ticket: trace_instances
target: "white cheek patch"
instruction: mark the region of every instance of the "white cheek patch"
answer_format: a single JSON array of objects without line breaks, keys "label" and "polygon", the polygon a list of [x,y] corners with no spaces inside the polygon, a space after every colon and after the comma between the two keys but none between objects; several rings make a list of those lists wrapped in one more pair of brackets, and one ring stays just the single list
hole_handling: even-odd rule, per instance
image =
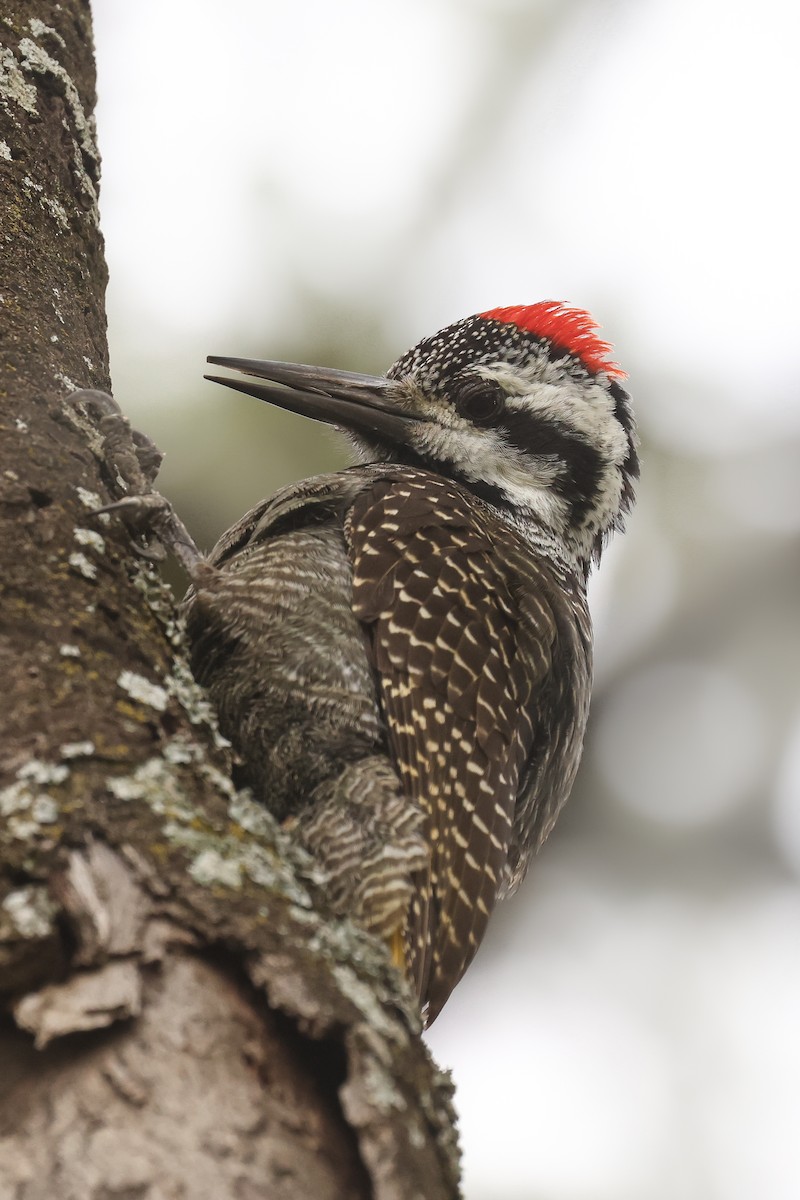
[{"label": "white cheek patch", "polygon": [[568,515],[568,504],[552,489],[560,470],[559,463],[548,457],[524,455],[506,442],[498,431],[485,428],[480,429],[459,420],[457,433],[433,424],[420,427],[415,443],[418,450],[423,456],[451,463],[467,480],[487,482],[503,491],[512,504],[528,509],[541,520],[554,527],[562,525]]}]

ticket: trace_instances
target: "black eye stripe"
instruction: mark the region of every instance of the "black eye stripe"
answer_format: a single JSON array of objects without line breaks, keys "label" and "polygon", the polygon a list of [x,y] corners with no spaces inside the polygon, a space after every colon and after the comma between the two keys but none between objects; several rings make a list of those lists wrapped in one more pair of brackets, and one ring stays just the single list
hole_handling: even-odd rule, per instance
[{"label": "black eye stripe", "polygon": [[503,414],[496,426],[509,443],[524,454],[550,458],[559,465],[560,469],[552,485],[554,490],[572,503],[572,520],[579,525],[596,498],[603,472],[602,457],[595,448],[583,441],[557,420],[540,417],[520,410]]},{"label": "black eye stripe", "polygon": [[565,459],[569,458],[572,454],[591,449],[587,444],[579,439],[569,427],[554,418],[544,417],[523,409],[517,409],[504,412],[498,426],[511,444],[525,454],[536,455],[551,455]]}]

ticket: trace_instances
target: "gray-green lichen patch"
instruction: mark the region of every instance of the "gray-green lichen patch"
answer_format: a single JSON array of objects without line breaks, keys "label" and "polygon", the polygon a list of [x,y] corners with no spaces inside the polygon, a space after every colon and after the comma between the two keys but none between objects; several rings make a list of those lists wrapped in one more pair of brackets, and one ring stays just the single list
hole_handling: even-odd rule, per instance
[{"label": "gray-green lichen patch", "polygon": [[[166,744],[162,752],[166,762],[175,765],[194,765],[200,775],[208,781],[219,794],[227,798],[230,813],[238,795],[230,777],[208,762],[204,747],[189,738],[179,734]],[[274,820],[266,813],[267,823],[260,828],[259,833],[271,835],[276,826]]]},{"label": "gray-green lichen patch", "polygon": [[0,813],[6,833],[13,839],[26,840],[47,834],[47,827],[53,825],[59,818],[59,808],[57,802],[45,789],[49,786],[62,784],[69,776],[69,768],[63,764],[50,764],[33,758],[23,765],[17,772],[15,781],[0,791]]},{"label": "gray-green lichen patch", "polygon": [[[202,762],[205,756],[202,747],[182,736],[178,736],[166,743],[160,756],[154,756],[138,767],[132,775],[112,777],[108,782],[108,787],[117,798],[125,800],[144,800],[154,812],[190,822],[197,815],[195,810],[186,802],[176,767]],[[233,793],[233,785],[227,777],[221,776],[226,786]]]},{"label": "gray-green lichen patch", "polygon": [[167,761],[175,765],[187,765],[195,761],[197,748],[195,744],[186,742],[186,740],[181,738],[175,738],[164,747],[164,756]]},{"label": "gray-green lichen patch", "polygon": [[69,223],[66,211],[59,201],[44,194],[44,187],[26,175],[22,181],[23,190],[29,195],[35,195],[43,210],[53,218],[61,232],[66,232],[69,227]]},{"label": "gray-green lichen patch", "polygon": [[[358,1059],[359,1071],[356,1084],[353,1080],[353,1091],[357,1087],[362,1094],[372,1120],[376,1112],[387,1116],[394,1112],[405,1114],[408,1112],[408,1104],[397,1084],[392,1067],[391,1060],[387,1063],[379,1060],[378,1056],[385,1046],[370,1030],[368,1051],[360,1053]],[[359,1111],[357,1104],[353,1115]]]},{"label": "gray-green lichen patch", "polygon": [[129,670],[123,670],[117,678],[117,685],[135,701],[161,712],[165,712],[168,702],[168,692],[161,686],[148,680],[143,676]]},{"label": "gray-green lichen patch", "polygon": [[[232,820],[236,820],[233,814],[233,806],[239,796],[230,777],[208,762],[206,753],[200,745],[177,737],[165,748],[165,757],[169,758],[171,754],[188,753],[192,755],[191,761],[195,763],[201,776],[206,779],[219,794],[227,798],[229,814]],[[258,832],[260,836],[270,836],[277,827],[274,821],[265,810],[261,809],[266,819],[257,831],[253,825],[251,832]]]},{"label": "gray-green lichen patch", "polygon": [[196,882],[211,886],[222,886],[238,891],[248,882],[272,892],[278,891],[300,908],[311,908],[311,898],[274,850],[254,840],[243,839],[231,834],[221,836],[218,832],[208,834],[173,822],[165,826],[164,833],[172,843],[181,847],[192,856],[188,870]]},{"label": "gray-green lichen patch", "polygon": [[[188,664],[182,655],[176,655],[173,659],[171,671],[165,682],[167,691],[178,701],[191,724],[206,726],[211,732],[215,746],[219,749],[228,749],[231,743],[220,734],[217,724],[216,714],[204,691],[197,683],[192,674]],[[181,623],[173,623],[176,640],[180,640],[182,629]]]},{"label": "gray-green lichen patch", "polygon": [[189,873],[195,881],[206,886],[219,885],[235,889],[241,888],[242,876],[240,863],[233,859],[226,859],[217,849],[207,848],[196,855],[189,866]]},{"label": "gray-green lichen patch", "polygon": [[57,43],[62,49],[66,49],[66,44],[61,36],[56,29],[47,25],[40,19],[36,17],[31,17],[28,24],[28,27],[33,36],[38,40],[50,39]]},{"label": "gray-green lichen patch", "polygon": [[57,911],[45,888],[40,886],[26,886],[11,892],[6,896],[0,905],[0,940],[4,940],[9,933],[25,939],[40,939],[48,936],[52,930],[53,920]]},{"label": "gray-green lichen patch", "polygon": [[[356,974],[352,967],[344,963],[336,963],[332,969],[340,990],[364,1016],[371,1028],[384,1037],[391,1037],[395,1028],[393,1023],[387,1016],[373,988]],[[397,1105],[397,1097],[393,1091],[391,1095],[385,1097],[386,1110]]]},{"label": "gray-green lichen patch", "polygon": [[63,743],[59,748],[59,752],[62,758],[68,760],[84,757],[91,757],[95,752],[95,743],[89,740],[70,743]]},{"label": "gray-green lichen patch", "polygon": [[[191,855],[189,872],[197,882],[222,885],[238,891],[246,881],[273,891],[277,890],[301,908],[310,908],[311,899],[284,860],[285,848],[275,849],[282,841],[274,819],[263,809],[260,823],[251,810],[252,800],[234,795],[227,808],[233,826],[228,830],[198,828],[196,821],[187,820],[185,813],[176,807],[162,829],[171,844],[179,846]],[[236,817],[243,814],[251,829],[237,823]]]},{"label": "gray-green lichen patch", "polygon": [[95,224],[99,223],[95,182],[99,175],[99,157],[94,135],[94,122],[87,118],[76,86],[66,69],[35,41],[30,38],[23,38],[19,44],[22,71],[47,78],[55,83],[59,91],[63,96],[71,116],[72,124],[77,143],[74,158],[74,164],[78,185],[89,203],[87,207]]},{"label": "gray-green lichen patch", "polygon": [[[179,767],[188,761],[203,762],[203,749],[183,739],[175,739],[162,756],[151,758],[128,776],[112,777],[106,785],[115,798],[124,802],[144,802],[161,820],[161,830],[167,842],[186,852],[190,859],[189,871],[196,882],[239,890],[248,882],[286,896],[292,903],[304,908],[311,907],[311,899],[288,864],[281,860],[286,849],[276,850],[274,846],[282,840],[273,818],[263,809],[259,818],[251,799],[236,794],[229,780],[210,766],[207,770],[229,793],[228,811],[230,826],[207,824],[184,793]],[[249,827],[239,823],[237,817],[244,817]]]},{"label": "gray-green lichen patch", "polygon": [[161,757],[154,757],[137,767],[133,774],[112,777],[108,779],[107,786],[112,795],[122,801],[145,801],[152,810],[160,814],[176,809],[184,819],[190,820],[193,814],[192,810],[185,802],[173,769]]},{"label": "gray-green lichen patch", "polygon": [[185,638],[185,627],[182,618],[176,615],[174,595],[149,564],[136,562],[131,575],[133,585],[146,601],[149,609],[159,622],[168,641],[175,651],[164,684],[167,694],[176,700],[192,725],[206,727],[209,731],[217,749],[228,749],[231,743],[220,734],[215,712],[205,692],[196,682],[184,654]]},{"label": "gray-green lichen patch", "polygon": [[73,537],[79,544],[90,548],[99,554],[104,554],[106,547],[105,540],[97,531],[80,527],[75,527]]},{"label": "gray-green lichen patch", "polygon": [[150,565],[136,561],[131,576],[132,584],[145,600],[150,610],[158,620],[171,644],[177,647],[183,645],[183,629],[181,621],[175,617],[175,596]]},{"label": "gray-green lichen patch", "polygon": [[17,772],[17,778],[41,785],[54,784],[60,784],[68,778],[68,768],[60,764],[51,764],[35,758],[26,762]]},{"label": "gray-green lichen patch", "polygon": [[36,88],[25,79],[22,71],[12,51],[6,47],[0,47],[0,101],[8,110],[11,104],[16,104],[29,114],[33,115],[37,113],[37,97]]},{"label": "gray-green lichen patch", "polygon": [[[83,506],[90,510],[95,510],[101,507],[103,502],[98,493],[79,485],[76,488],[76,492]],[[109,514],[103,514],[108,518]]]},{"label": "gray-green lichen patch", "polygon": [[84,578],[91,581],[97,580],[97,567],[81,552],[72,552],[68,558],[68,562],[71,569]]},{"label": "gray-green lichen patch", "polygon": [[6,140],[0,139],[0,156],[3,160],[10,161],[12,157],[10,148]]},{"label": "gray-green lichen patch", "polygon": [[68,643],[64,643],[59,646],[59,655],[68,658],[79,658],[81,655],[80,647],[76,645]]},{"label": "gray-green lichen patch", "polygon": [[275,837],[277,826],[275,819],[263,805],[259,805],[252,799],[247,791],[233,792],[228,808],[231,819],[245,831],[259,837]]}]

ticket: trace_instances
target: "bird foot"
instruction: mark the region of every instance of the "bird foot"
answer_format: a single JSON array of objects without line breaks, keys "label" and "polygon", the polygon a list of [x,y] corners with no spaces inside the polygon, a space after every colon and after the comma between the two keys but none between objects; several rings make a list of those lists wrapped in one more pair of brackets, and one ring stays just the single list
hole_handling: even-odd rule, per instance
[{"label": "bird foot", "polygon": [[101,442],[98,454],[108,476],[111,489],[123,493],[120,499],[94,510],[96,514],[105,513],[118,514],[128,530],[136,553],[152,561],[161,561],[169,551],[191,575],[202,556],[188,531],[169,501],[153,487],[164,455],[148,436],[132,428],[111,394],[95,389],[81,389],[71,394],[70,401],[81,408],[100,434]]}]

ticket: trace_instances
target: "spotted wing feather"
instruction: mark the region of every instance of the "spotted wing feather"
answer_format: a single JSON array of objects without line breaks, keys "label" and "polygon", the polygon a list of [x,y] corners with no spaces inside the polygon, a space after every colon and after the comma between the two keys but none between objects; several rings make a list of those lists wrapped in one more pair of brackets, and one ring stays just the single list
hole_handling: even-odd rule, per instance
[{"label": "spotted wing feather", "polygon": [[[419,873],[407,930],[409,970],[431,1021],[469,964],[481,940],[503,880],[521,775],[534,749],[534,694],[548,684],[555,624],[546,603],[535,606],[536,620],[521,593],[532,581],[519,575],[512,565],[529,559],[511,529],[498,531],[478,502],[448,481],[411,470],[400,477],[379,479],[355,499],[346,528],[354,574],[353,601],[355,613],[368,631],[371,654],[379,679],[390,750],[403,786],[423,807],[431,856],[427,870]],[[498,535],[511,544],[498,546]]]}]

